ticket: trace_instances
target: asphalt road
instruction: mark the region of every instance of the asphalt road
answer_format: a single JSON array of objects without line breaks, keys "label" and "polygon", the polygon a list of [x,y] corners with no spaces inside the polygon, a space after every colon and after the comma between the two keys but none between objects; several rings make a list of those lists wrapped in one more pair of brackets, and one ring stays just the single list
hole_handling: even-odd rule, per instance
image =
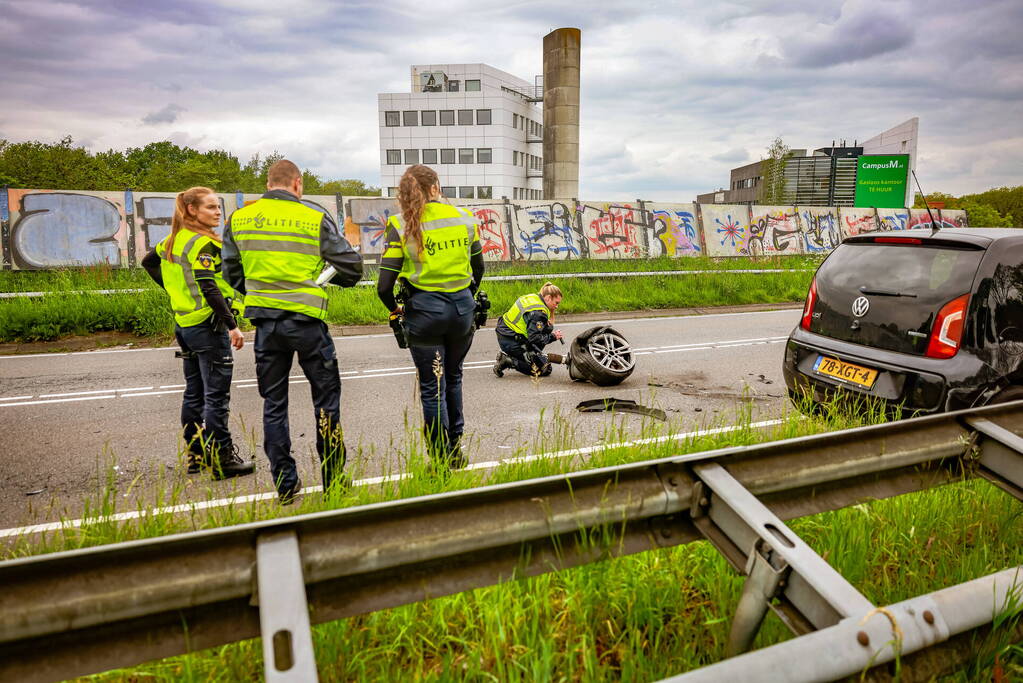
[{"label": "asphalt road", "polygon": [[[231,422],[236,441],[258,463],[255,477],[212,483],[203,475],[186,475],[180,465],[178,447],[181,370],[173,348],[104,351],[26,356],[0,356],[0,529],[81,515],[86,499],[95,502],[104,482],[116,481],[116,495],[150,497],[179,480],[191,480],[182,495],[200,500],[229,491],[272,491],[267,462],[262,452],[261,403],[256,386],[252,344],[236,353]],[[492,328],[479,331],[466,362],[464,393],[470,461],[477,462],[600,442],[614,419],[635,432],[642,417],[576,412],[579,401],[614,396],[665,410],[671,422],[690,429],[732,418],[739,400],[752,400],[755,417],[778,415],[786,402],[781,370],[782,343],[799,318],[799,310],[616,320],[611,322],[630,342],[637,353],[637,371],[621,386],[606,388],[570,381],[563,366],[556,366],[553,376],[537,381],[510,371],[500,380],[489,370],[498,349]],[[411,360],[389,333],[336,338],[342,376],[342,420],[349,452],[349,469],[357,478],[402,471],[407,439],[416,437],[421,421]],[[305,486],[319,484],[309,389],[296,363],[292,373],[291,421],[294,452]],[[558,324],[569,339],[596,322]],[[556,344],[548,349],[557,352],[567,348]],[[572,433],[570,445],[561,435]]]}]

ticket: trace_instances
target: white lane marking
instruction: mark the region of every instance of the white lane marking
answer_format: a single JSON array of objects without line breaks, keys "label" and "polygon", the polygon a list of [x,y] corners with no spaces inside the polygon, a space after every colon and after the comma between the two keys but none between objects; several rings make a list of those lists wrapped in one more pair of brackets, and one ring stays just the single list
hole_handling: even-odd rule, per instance
[{"label": "white lane marking", "polygon": [[[758,345],[783,343],[788,337],[760,338],[769,341],[759,341],[749,340],[745,343],[714,342],[702,344],[682,345],[678,347],[653,347],[654,351],[635,351],[634,355],[643,355],[712,350]],[[400,368],[387,368],[342,372],[341,375],[350,380],[411,375],[415,374],[415,366],[404,366]],[[114,393],[127,392],[140,392],[154,387],[141,387],[134,389],[110,389],[75,392],[64,394],[49,394],[40,396],[39,399],[92,394],[106,394],[98,398],[115,398]],[[33,396],[0,398],[0,408],[9,406],[32,405],[43,403],[57,403],[70,399],[18,402]],[[489,368],[493,366],[493,361],[482,360],[466,362],[463,366],[465,370]],[[256,378],[233,380],[235,388],[252,388],[258,386]],[[154,391],[146,393],[129,393],[125,396],[143,396],[176,393],[181,392],[167,391],[158,392]],[[289,376],[289,384],[298,384],[309,383],[304,376]],[[160,389],[182,388],[186,385],[162,385]]]},{"label": "white lane marking", "polygon": [[84,396],[72,398],[41,400],[19,402],[15,402],[0,404],[0,407],[33,405],[81,401],[103,399],[112,399],[117,397],[113,394],[106,394],[104,395]]},{"label": "white lane marking", "polygon": [[756,338],[715,341],[706,341],[702,342],[672,345],[667,345],[650,348],[663,349],[671,349],[688,347],[714,345],[741,344],[782,339],[787,339],[787,336],[779,336]]},{"label": "white lane marking", "polygon": [[127,398],[141,396],[148,396],[170,394],[178,394],[183,393],[183,390],[179,389],[178,390],[152,391],[137,393],[122,394],[119,398]]},{"label": "white lane marking", "polygon": [[560,390],[554,390],[542,392],[540,392],[536,395],[558,394],[559,393],[567,393],[568,391],[567,389],[564,389]]},{"label": "white lane marking", "polygon": [[[187,512],[278,498],[276,492],[266,492],[156,508],[151,511],[133,511],[93,518],[68,520],[0,530],[0,538],[67,529],[79,528],[85,524],[109,521],[123,521],[137,519],[146,515],[152,516]],[[729,432],[749,428],[761,428],[781,424],[784,420],[777,419],[757,422],[749,425],[735,425],[628,441],[601,444],[575,449],[523,456],[470,464],[464,469],[469,470],[493,469],[499,466],[596,453],[616,448],[668,442]],[[366,486],[398,481],[411,478],[413,474],[405,472],[356,480],[353,486]],[[321,492],[323,486],[312,486],[301,489],[302,494]],[[703,453],[693,453],[682,459],[694,459],[702,457]],[[498,448],[510,448],[505,445]]]},{"label": "white lane marking", "polygon": [[[782,308],[765,311],[755,311],[731,313],[710,313],[675,316],[652,316],[598,320],[576,321],[560,323],[559,327],[577,326],[632,322],[641,322],[743,316],[777,314],[782,313],[789,314],[802,309],[803,304],[794,302],[790,308]],[[178,350],[177,346],[169,347],[154,347],[89,351],[28,354],[0,354],[0,360],[14,360],[32,358],[45,358],[69,356]],[[394,337],[389,333],[357,335],[331,337],[335,341],[351,341],[355,340]],[[250,348],[252,343],[248,343],[240,352],[247,352]]]},{"label": "white lane marking", "polygon": [[159,388],[162,389],[182,389],[186,387],[186,385],[182,384],[179,384],[175,385],[160,385]]}]

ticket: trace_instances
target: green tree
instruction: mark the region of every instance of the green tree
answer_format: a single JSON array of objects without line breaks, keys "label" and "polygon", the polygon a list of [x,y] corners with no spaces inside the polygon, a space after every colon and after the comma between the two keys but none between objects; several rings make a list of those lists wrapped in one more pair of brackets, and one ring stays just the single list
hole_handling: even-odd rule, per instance
[{"label": "green tree", "polygon": [[788,160],[793,155],[790,149],[780,137],[776,137],[767,150],[767,157],[762,159],[761,166],[762,176],[761,189],[759,195],[759,203],[767,205],[779,205],[785,203],[785,169]]},{"label": "green tree", "polygon": [[339,193],[344,196],[380,196],[381,192],[379,187],[367,186],[363,181],[355,179],[343,179],[339,180],[334,180],[323,183],[321,190],[321,194],[335,194]]},{"label": "green tree", "polygon": [[963,200],[960,207],[967,211],[969,225],[975,227],[1013,227],[1014,224],[1012,215],[1000,215],[998,211],[993,207],[986,204],[982,204],[969,200]]}]

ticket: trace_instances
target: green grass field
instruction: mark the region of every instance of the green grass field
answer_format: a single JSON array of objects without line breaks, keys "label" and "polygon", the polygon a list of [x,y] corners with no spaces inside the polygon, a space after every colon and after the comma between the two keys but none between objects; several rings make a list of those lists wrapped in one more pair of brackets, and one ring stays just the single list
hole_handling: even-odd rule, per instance
[{"label": "green grass field", "polygon": [[[742,581],[708,543],[699,543],[615,559],[317,626],[313,634],[322,681],[377,680],[507,680],[652,681],[721,660]],[[964,481],[938,489],[860,505],[791,522],[791,527],[870,600],[885,605],[1023,563],[1023,527],[1020,503],[983,481]],[[813,421],[791,414],[770,430],[753,429],[745,405],[735,418],[741,428],[733,432],[641,447],[615,448],[576,458],[540,459],[487,471],[458,472],[446,480],[428,476],[414,431],[409,434],[401,469],[415,476],[373,488],[358,488],[334,500],[308,495],[289,510],[263,501],[178,515],[145,515],[139,520],[108,521],[122,499],[99,472],[100,487],[91,506],[93,521],[80,528],[17,539],[4,550],[8,558],[377,502],[622,463],[835,430],[881,419],[878,415],[858,418],[832,413]],[[262,677],[261,642],[252,640],[91,677],[98,681],[255,681]],[[976,660],[949,680],[991,680],[996,669],[1005,681],[1023,676],[1023,651],[1003,636],[1020,619],[1017,613],[988,639],[975,645]],[[577,447],[570,418],[553,414],[537,438],[512,456]],[[610,425],[603,442],[691,431],[693,424],[648,422],[635,433],[627,434],[621,422]],[[761,647],[792,637],[777,619],[769,614],[754,646]],[[160,503],[179,503],[183,474],[165,474]]]},{"label": "green grass field", "polygon": [[[798,256],[755,260],[743,259],[717,260],[698,258],[621,261],[570,261],[535,264],[497,264],[488,271],[491,275],[536,275],[536,279],[507,282],[483,282],[493,304],[492,317],[502,314],[520,294],[535,290],[547,280],[555,281],[566,294],[559,312],[568,313],[644,310],[671,308],[802,301],[819,258]],[[22,271],[0,271],[0,292],[51,292],[41,297],[0,299],[0,343],[56,340],[68,336],[111,331],[131,333],[143,337],[169,338],[173,330],[173,320],[166,295],[140,270],[119,270],[107,268],[84,268],[42,272]],[[384,324],[387,316],[371,285],[345,289],[329,287],[328,323],[341,325]],[[558,273],[700,270],[710,274],[649,276],[617,278],[557,278]],[[741,273],[751,268],[792,269],[799,272],[769,273]],[[100,294],[88,290],[142,289],[142,292]],[[375,279],[375,271],[368,269],[366,279]]]}]

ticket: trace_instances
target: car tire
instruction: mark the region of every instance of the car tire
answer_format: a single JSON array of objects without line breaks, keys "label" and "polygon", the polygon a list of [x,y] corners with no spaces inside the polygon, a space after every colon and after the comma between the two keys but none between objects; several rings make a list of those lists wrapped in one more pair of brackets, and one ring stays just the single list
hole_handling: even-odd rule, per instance
[{"label": "car tire", "polygon": [[1023,386],[1017,385],[1012,385],[1002,390],[991,399],[987,405],[991,405],[1012,402],[1012,401],[1023,400]]},{"label": "car tire", "polygon": [[635,367],[635,359],[628,341],[616,329],[606,326],[599,326],[588,329],[574,339],[569,353],[570,363],[570,377],[575,380],[587,380],[599,386],[611,386],[619,384],[631,375]]}]

